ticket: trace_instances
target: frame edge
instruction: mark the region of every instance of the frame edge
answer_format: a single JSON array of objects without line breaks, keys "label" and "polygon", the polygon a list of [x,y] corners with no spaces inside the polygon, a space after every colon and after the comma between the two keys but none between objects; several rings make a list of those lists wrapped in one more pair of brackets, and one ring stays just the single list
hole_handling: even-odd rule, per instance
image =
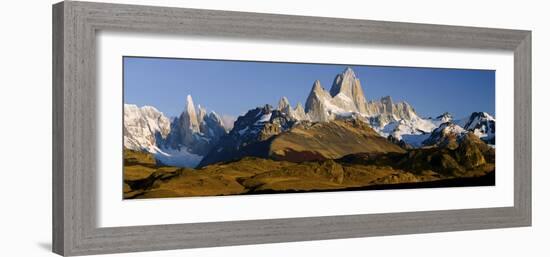
[{"label": "frame edge", "polygon": [[63,118],[64,106],[64,32],[64,20],[65,2],[60,2],[52,5],[52,107],[52,154],[52,183],[52,251],[60,255],[64,255],[66,243],[65,240],[65,223],[64,214],[65,210],[64,197],[64,167],[63,163],[64,143],[64,122]]},{"label": "frame edge", "polygon": [[522,40],[514,51],[514,121],[515,119],[514,128],[514,152],[514,179],[515,181],[514,206],[518,212],[517,216],[518,222],[522,226],[532,226],[532,40],[532,31],[525,31]]},{"label": "frame edge", "polygon": [[[78,66],[80,74],[96,74],[83,68],[91,68],[89,59],[83,65],[79,50],[95,52],[95,49],[80,49],[84,45],[80,41],[90,40],[89,29],[90,15],[81,10],[90,7],[95,11],[106,11],[112,7],[118,11],[130,9],[126,14],[129,18],[142,8],[153,8],[148,17],[174,9],[182,9],[181,13],[193,13],[190,9],[109,4],[66,1],[53,5],[53,32],[52,36],[53,88],[53,212],[53,252],[62,255],[76,255],[161,250],[204,247],[302,241],[403,234],[440,232],[492,228],[530,226],[532,221],[531,200],[531,31],[502,31],[510,41],[501,47],[506,49],[514,43],[514,84],[516,109],[514,114],[516,118],[515,131],[515,157],[520,156],[514,165],[515,180],[514,207],[488,210],[500,218],[492,222],[485,221],[473,210],[459,210],[455,214],[468,214],[462,218],[436,216],[444,223],[423,228],[410,217],[402,221],[412,226],[400,232],[383,226],[372,222],[374,230],[369,230],[360,217],[348,217],[346,222],[342,217],[315,217],[310,220],[304,219],[306,225],[316,226],[323,223],[335,229],[340,224],[349,224],[340,227],[340,231],[307,237],[303,235],[304,231],[291,227],[292,223],[281,220],[244,222],[231,225],[215,224],[202,224],[149,226],[125,228],[95,228],[90,226],[88,215],[94,215],[81,210],[89,206],[78,201],[89,200],[77,186],[82,186],[85,173],[74,164],[85,158],[71,153],[75,143],[87,134],[74,134],[74,113],[89,112],[85,103],[76,102],[73,98],[79,95],[78,89],[90,86],[89,81],[74,75]],[[200,243],[192,235],[205,236],[204,227],[226,234],[239,225],[243,227],[271,226],[273,231],[254,235],[245,235],[231,234],[224,240],[212,236]],[[175,239],[187,239],[186,241],[172,240],[163,243],[157,240],[144,244],[135,243],[161,231]],[[236,12],[194,10],[205,17],[222,14],[230,16],[240,14]],[[267,15],[277,21],[281,17],[296,17],[304,19],[299,16]],[[107,22],[99,27],[109,25],[107,16],[97,16],[99,20]],[[262,15],[246,13],[254,20]],[[320,18],[325,21],[345,20],[330,18]],[[468,31],[476,28],[454,27]],[[428,25],[427,27],[442,29],[437,25]],[[136,233],[146,233],[145,237],[136,236]],[[290,229],[293,233],[286,233],[284,229]],[[404,213],[391,216],[401,217]],[[369,220],[376,221],[376,215]],[[358,228],[354,226],[359,224],[364,228]],[[449,29],[454,26],[442,26]]]}]

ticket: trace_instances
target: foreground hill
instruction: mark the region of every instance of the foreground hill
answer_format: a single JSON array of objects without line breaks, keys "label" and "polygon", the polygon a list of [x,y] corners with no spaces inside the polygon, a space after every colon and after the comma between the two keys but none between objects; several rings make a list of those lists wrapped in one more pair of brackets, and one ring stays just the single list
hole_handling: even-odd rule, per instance
[{"label": "foreground hill", "polygon": [[357,119],[351,119],[349,120],[335,120],[330,122],[314,123],[305,123],[297,125],[287,132],[283,133],[274,137],[269,145],[269,152],[267,157],[277,160],[284,160],[297,162],[317,160],[336,159],[349,154],[358,153],[402,153],[406,152],[402,148],[380,136],[365,123]]},{"label": "foreground hill", "polygon": [[469,133],[450,144],[440,145],[418,149],[381,152],[355,153],[336,159],[314,160],[297,163],[285,160],[278,160],[253,157],[245,157],[236,161],[215,163],[198,169],[167,167],[157,163],[151,154],[129,150],[125,150],[124,185],[124,198],[147,198],[249,194],[351,190],[361,190],[395,188],[416,188],[429,187],[494,185],[494,149],[489,147],[477,137]]}]

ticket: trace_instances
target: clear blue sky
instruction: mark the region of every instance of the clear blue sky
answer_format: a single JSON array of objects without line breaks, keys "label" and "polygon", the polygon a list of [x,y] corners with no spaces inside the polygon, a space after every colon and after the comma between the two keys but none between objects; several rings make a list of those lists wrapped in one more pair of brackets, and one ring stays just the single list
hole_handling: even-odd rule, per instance
[{"label": "clear blue sky", "polygon": [[[278,100],[285,95],[293,106],[298,102],[304,104],[314,81],[318,79],[324,88],[329,90],[336,75],[344,70],[347,65],[251,62],[179,59],[124,57],[124,102],[140,106],[152,105],[170,117],[179,115],[184,108],[187,94],[191,94],[195,103],[223,115],[238,116],[252,108],[266,104],[277,105]],[[495,71],[482,70],[440,69],[400,67],[365,66],[349,65],[360,79],[367,100],[372,100],[389,95],[396,101],[407,101],[414,107],[419,115],[426,117],[439,115],[444,112],[450,112],[457,118],[462,118],[475,111],[483,111],[495,115]]]}]

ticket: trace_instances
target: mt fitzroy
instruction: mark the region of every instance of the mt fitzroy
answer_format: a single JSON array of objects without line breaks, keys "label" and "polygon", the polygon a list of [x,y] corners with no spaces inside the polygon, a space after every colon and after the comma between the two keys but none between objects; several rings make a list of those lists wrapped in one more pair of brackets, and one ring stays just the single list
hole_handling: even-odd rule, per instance
[{"label": "mt fitzroy", "polygon": [[306,102],[305,110],[308,116],[311,121],[320,121],[324,122],[332,120],[338,117],[345,117],[353,115],[358,115],[364,118],[371,118],[378,124],[372,124],[378,127],[382,127],[390,122],[400,120],[410,120],[419,119],[415,111],[408,103],[404,102],[394,103],[390,97],[385,97],[378,101],[367,102],[360,81],[356,76],[353,70],[348,67],[343,73],[336,75],[330,91],[326,91],[318,80],[314,82],[313,86]]},{"label": "mt fitzroy", "polygon": [[[446,112],[435,118],[423,118],[417,114],[414,108],[408,102],[394,102],[390,96],[383,97],[376,101],[367,101],[359,79],[352,69],[348,67],[340,74],[336,76],[329,91],[325,90],[319,80],[315,81],[306,102],[304,120],[316,122],[324,122],[349,117],[363,120],[382,136],[387,137],[394,141],[404,141],[400,144],[412,147],[420,147],[424,145],[424,141],[429,137],[431,132],[447,123],[452,123],[464,127],[465,132],[472,132],[488,144],[495,144],[495,118],[484,112],[474,112],[468,117],[458,120],[454,120],[451,114]],[[298,105],[296,110],[302,107]],[[287,100],[286,105],[290,105]]]}]

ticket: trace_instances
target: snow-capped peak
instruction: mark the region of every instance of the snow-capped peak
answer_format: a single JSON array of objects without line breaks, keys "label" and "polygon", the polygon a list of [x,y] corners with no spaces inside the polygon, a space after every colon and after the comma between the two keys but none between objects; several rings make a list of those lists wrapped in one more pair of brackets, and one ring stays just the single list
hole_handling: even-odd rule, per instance
[{"label": "snow-capped peak", "polygon": [[278,106],[278,110],[282,111],[283,112],[289,112],[290,110],[290,103],[288,99],[284,96],[279,100]]},{"label": "snow-capped peak", "polygon": [[165,116],[155,108],[151,106],[145,106],[140,108],[135,105],[129,104],[124,104],[124,147],[128,149],[140,151],[146,151],[155,155],[158,160],[165,164],[170,165],[192,167],[198,164],[204,155],[209,152],[210,148],[217,144],[220,138],[227,134],[227,130],[221,117],[214,112],[207,113],[205,108],[200,106],[195,107],[192,97],[187,95],[185,107],[180,116],[171,120]]},{"label": "snow-capped peak", "polygon": [[443,114],[436,117],[436,120],[438,121],[445,122],[443,123],[448,122],[449,122],[453,120],[453,116],[448,112],[444,112]]},{"label": "snow-capped peak", "polygon": [[464,132],[465,130],[461,127],[459,125],[448,122],[447,123],[443,123],[442,125],[433,131],[433,133],[440,133],[444,135],[455,134],[459,134]]},{"label": "snow-capped peak", "polygon": [[145,150],[153,153],[158,151],[157,141],[167,137],[171,130],[170,127],[170,120],[162,113],[152,106],[144,106],[140,108],[136,105],[130,104],[124,104],[124,147],[133,150]]},{"label": "snow-capped peak", "polygon": [[444,146],[448,145],[454,140],[461,138],[467,131],[460,126],[451,122],[446,122],[448,123],[443,123],[436,129],[430,134],[429,138],[423,141],[423,145],[430,146],[435,145]]},{"label": "snow-capped peak", "polygon": [[473,112],[470,116],[459,121],[456,123],[461,126],[465,129],[472,132],[481,139],[486,142],[490,144],[495,144],[496,122],[495,118],[486,112]]}]

